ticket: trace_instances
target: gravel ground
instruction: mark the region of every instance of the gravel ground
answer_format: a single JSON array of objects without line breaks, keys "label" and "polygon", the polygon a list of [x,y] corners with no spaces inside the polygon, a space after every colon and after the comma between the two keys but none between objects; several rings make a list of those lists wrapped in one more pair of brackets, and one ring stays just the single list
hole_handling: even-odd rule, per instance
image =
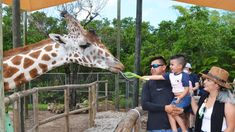
[{"label": "gravel ground", "polygon": [[120,112],[110,111],[107,111],[103,112],[98,112],[96,116],[95,123],[95,127],[90,128],[84,131],[87,132],[111,132],[115,130],[113,129],[115,129],[117,125],[120,121],[126,114],[125,112]]},{"label": "gravel ground", "polygon": [[[112,132],[115,128],[116,126],[119,122],[126,114],[125,112],[117,112],[110,110],[109,111],[99,112],[97,113],[95,121],[95,127],[89,128],[88,130],[88,114],[75,114],[71,115],[69,119],[70,123],[70,132]],[[39,127],[39,132],[64,132],[65,124],[65,120],[64,118],[60,118],[60,119],[44,124]],[[33,112],[31,111],[29,111],[29,117],[30,118],[26,119],[25,124],[26,132],[30,132],[28,130],[33,127]],[[43,120],[54,115],[56,115],[55,114],[48,111],[39,111],[39,120]],[[11,112],[9,113],[11,117],[12,119],[13,117],[13,116]]]}]

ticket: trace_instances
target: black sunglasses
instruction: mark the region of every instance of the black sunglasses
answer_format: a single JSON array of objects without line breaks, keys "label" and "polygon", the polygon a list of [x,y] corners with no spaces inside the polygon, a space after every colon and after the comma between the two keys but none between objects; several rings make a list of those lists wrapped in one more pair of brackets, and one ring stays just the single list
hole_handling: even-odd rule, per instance
[{"label": "black sunglasses", "polygon": [[163,64],[153,64],[149,66],[151,67],[149,68],[157,68],[161,66],[163,66]]}]

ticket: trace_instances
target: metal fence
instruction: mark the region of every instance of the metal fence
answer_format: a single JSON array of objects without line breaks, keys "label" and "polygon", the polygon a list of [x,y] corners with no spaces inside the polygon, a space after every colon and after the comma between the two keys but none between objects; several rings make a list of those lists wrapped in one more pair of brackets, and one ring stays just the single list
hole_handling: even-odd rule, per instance
[{"label": "metal fence", "polygon": [[[108,99],[112,101],[117,101],[115,100],[119,99],[118,107],[127,109],[129,108],[133,108],[133,98],[134,100],[133,93],[133,81],[126,80],[126,79],[121,76],[119,76],[119,86],[118,91],[115,92],[116,88],[115,87],[115,74],[114,74],[110,72],[94,72],[92,73],[79,73],[75,75],[74,74],[70,74],[69,76],[64,73],[48,73],[44,74],[36,79],[35,79],[28,83],[28,87],[30,88],[37,87],[54,86],[70,84],[82,84],[91,83],[95,81],[109,80],[108,81],[108,86],[109,92],[108,90],[109,95]],[[54,101],[58,102],[62,102],[64,98],[53,98],[53,95],[48,96],[46,98],[46,94],[50,94],[51,93],[42,93],[42,94],[38,96],[45,96],[45,100],[41,97],[41,103],[50,103],[52,102],[47,102],[46,100],[50,101],[50,96]],[[82,97],[87,96],[87,91],[85,91],[79,90],[81,91],[76,91],[77,97],[77,102],[81,103],[81,101],[84,101]],[[99,85],[99,91],[97,91],[99,96],[103,96],[104,95],[105,87],[102,83],[100,87]],[[63,95],[63,92],[57,91],[52,93],[51,94],[59,95]],[[31,101],[32,103],[32,99],[28,99]],[[71,81],[71,80],[75,80],[76,81]],[[114,94],[117,93],[116,95]]]}]

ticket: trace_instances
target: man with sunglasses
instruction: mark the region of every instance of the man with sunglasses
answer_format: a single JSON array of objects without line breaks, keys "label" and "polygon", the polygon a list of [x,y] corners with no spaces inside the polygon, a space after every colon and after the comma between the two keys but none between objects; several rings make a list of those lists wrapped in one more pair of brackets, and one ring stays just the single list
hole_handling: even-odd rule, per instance
[{"label": "man with sunglasses", "polygon": [[[171,102],[174,96],[172,92],[172,88],[169,80],[148,80],[144,85],[142,91],[142,96],[141,101],[143,110],[149,111],[148,112],[147,128],[148,132],[172,132],[171,127],[168,119],[167,112],[172,113],[170,112],[178,111],[176,110],[181,111],[182,109],[172,106],[174,105],[169,105]],[[164,75],[166,71],[167,67],[167,65],[165,60],[162,56],[158,56],[151,59],[151,64],[150,66],[152,75]]]}]

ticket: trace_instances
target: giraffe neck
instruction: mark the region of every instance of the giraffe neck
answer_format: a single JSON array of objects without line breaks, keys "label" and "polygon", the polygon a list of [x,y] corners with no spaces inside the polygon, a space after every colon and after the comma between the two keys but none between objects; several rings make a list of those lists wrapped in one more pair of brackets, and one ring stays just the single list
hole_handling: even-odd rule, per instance
[{"label": "giraffe neck", "polygon": [[[50,40],[49,40],[39,44],[31,45],[26,47],[15,49],[15,51],[9,51],[10,53],[4,53],[3,70],[4,68],[3,78],[4,76],[4,86],[5,90],[14,89],[14,88],[35,78],[54,68],[58,67],[68,62],[66,58],[68,58],[66,54],[65,49],[60,45]],[[12,55],[7,55],[11,53],[14,54]]]}]

